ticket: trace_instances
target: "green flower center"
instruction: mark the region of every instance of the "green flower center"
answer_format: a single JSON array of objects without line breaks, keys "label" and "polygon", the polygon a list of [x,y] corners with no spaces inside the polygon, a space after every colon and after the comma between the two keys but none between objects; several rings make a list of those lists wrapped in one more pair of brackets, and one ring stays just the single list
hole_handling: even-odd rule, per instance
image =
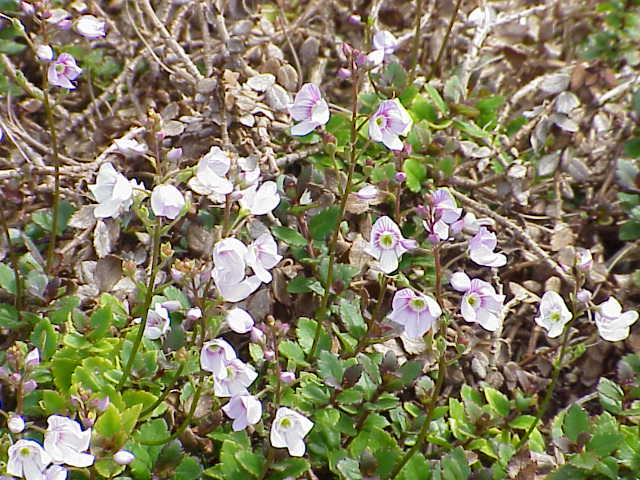
[{"label": "green flower center", "polygon": [[417,298],[410,300],[409,304],[412,309],[417,312],[424,310],[426,306],[426,302],[423,299]]},{"label": "green flower center", "polygon": [[389,232],[385,232],[387,233],[383,233],[380,237],[380,245],[384,248],[389,249],[394,247],[396,242],[396,241],[393,234]]},{"label": "green flower center", "polygon": [[549,317],[552,322],[559,322],[561,318],[561,316],[559,312],[553,312]]},{"label": "green flower center", "polygon": [[281,428],[286,429],[290,428],[292,425],[292,423],[290,419],[285,417],[286,418],[281,419],[280,424]]},{"label": "green flower center", "polygon": [[467,303],[471,306],[473,307],[474,306],[477,304],[478,300],[477,298],[473,296],[469,296],[467,300]]},{"label": "green flower center", "polygon": [[24,447],[20,449],[20,455],[24,457],[28,457],[30,454],[31,453],[29,448],[25,447]]}]

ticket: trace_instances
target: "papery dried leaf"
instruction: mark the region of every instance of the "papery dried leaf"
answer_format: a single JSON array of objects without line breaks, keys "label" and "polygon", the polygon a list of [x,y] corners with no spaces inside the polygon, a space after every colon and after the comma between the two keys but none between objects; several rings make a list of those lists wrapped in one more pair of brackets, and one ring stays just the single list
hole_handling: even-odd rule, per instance
[{"label": "papery dried leaf", "polygon": [[554,230],[551,239],[550,246],[552,250],[557,251],[561,250],[563,248],[574,245],[575,241],[575,236],[570,226],[566,224],[562,223],[558,223],[554,226]]},{"label": "papery dried leaf", "polygon": [[247,81],[247,86],[252,89],[258,92],[264,92],[272,86],[275,82],[275,75],[268,73],[264,74],[260,74],[250,78]]},{"label": "papery dried leaf", "polygon": [[584,182],[588,181],[591,177],[591,173],[589,169],[585,163],[579,158],[575,157],[571,151],[568,149],[563,153],[562,164],[562,168],[572,176],[574,180],[580,182]]},{"label": "papery dried leaf", "polygon": [[579,129],[579,125],[573,120],[567,116],[563,114],[557,113],[553,113],[548,119],[561,129],[568,132],[573,133],[577,132]]},{"label": "papery dried leaf", "polygon": [[320,44],[317,38],[313,37],[308,37],[303,43],[300,49],[300,57],[302,64],[308,66],[314,63],[317,59],[319,52]]},{"label": "papery dried leaf", "polygon": [[116,245],[120,234],[120,228],[118,223],[111,219],[107,219],[103,220],[101,219],[97,221],[94,233],[93,244],[98,258],[102,258],[112,252]]},{"label": "papery dried leaf", "polygon": [[215,240],[215,233],[197,224],[193,223],[189,225],[187,232],[187,246],[196,253],[196,254],[210,256],[212,253]]},{"label": "papery dried leaf", "polygon": [[287,91],[293,92],[297,90],[298,83],[299,79],[297,71],[289,64],[285,64],[278,69],[277,76],[278,83],[284,87]]},{"label": "papery dried leaf", "polygon": [[555,108],[556,112],[568,115],[576,108],[580,105],[580,101],[576,95],[573,92],[565,91],[558,95],[555,102]]},{"label": "papery dried leaf", "polygon": [[291,97],[285,89],[279,85],[274,84],[266,91],[265,96],[265,100],[268,105],[276,112],[283,111],[287,111],[287,107],[292,101]]},{"label": "papery dried leaf", "polygon": [[122,277],[122,260],[112,255],[109,255],[98,260],[95,267],[95,273],[94,280],[97,287],[100,292],[108,292]]},{"label": "papery dried leaf", "polygon": [[540,90],[548,94],[557,94],[567,89],[569,85],[570,81],[570,75],[563,73],[555,73],[546,75],[545,75],[540,85]]},{"label": "papery dried leaf", "polygon": [[69,221],[68,225],[73,228],[84,229],[90,228],[95,225],[96,221],[94,214],[95,205],[86,205],[81,207],[72,215]]},{"label": "papery dried leaf", "polygon": [[368,243],[362,236],[362,235],[358,233],[352,243],[349,252],[349,261],[350,265],[357,267],[361,270],[366,267],[373,258],[369,254],[364,251]]},{"label": "papery dried leaf", "polygon": [[537,172],[539,176],[548,176],[553,174],[556,170],[559,164],[560,160],[560,150],[556,150],[551,153],[543,156],[540,159],[537,166]]}]

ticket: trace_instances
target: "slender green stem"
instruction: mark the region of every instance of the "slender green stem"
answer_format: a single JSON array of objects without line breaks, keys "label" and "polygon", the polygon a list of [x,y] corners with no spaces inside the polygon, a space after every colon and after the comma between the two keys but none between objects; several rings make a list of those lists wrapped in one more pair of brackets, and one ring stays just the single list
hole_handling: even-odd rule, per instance
[{"label": "slender green stem", "polygon": [[189,425],[197,407],[198,402],[200,398],[202,392],[202,388],[203,387],[199,386],[196,391],[192,400],[190,409],[187,416],[183,422],[173,434],[166,438],[161,440],[145,441],[138,439],[137,442],[144,445],[150,446],[154,446],[163,445],[173,440],[181,435],[186,429]]},{"label": "slender green stem", "polygon": [[350,152],[350,160],[348,173],[346,183],[340,204],[339,214],[335,224],[333,234],[329,246],[328,256],[329,260],[325,285],[325,290],[318,310],[320,313],[311,349],[309,353],[309,358],[314,358],[322,329],[322,322],[326,314],[333,280],[333,270],[335,262],[335,254],[339,233],[339,227],[344,215],[348,198],[352,188],[353,178],[358,156],[356,151],[357,139],[357,112],[358,78],[357,71],[354,67],[353,72],[352,108],[351,121]]},{"label": "slender green stem", "polygon": [[144,417],[152,413],[166,398],[179,379],[186,364],[181,363],[176,371],[176,372],[170,383],[165,386],[162,394],[151,406],[144,410],[140,413],[140,417]]},{"label": "slender green stem", "polygon": [[[401,459],[389,476],[389,480],[395,479],[404,467],[411,459],[422,447],[426,441],[430,426],[438,399],[443,386],[446,372],[446,346],[444,346],[438,360],[438,375],[429,402],[426,413],[426,418],[417,435],[416,443],[407,452]],[[436,299],[442,307],[441,290],[441,268],[440,249],[441,243],[434,247],[433,253],[435,261],[436,279]],[[446,322],[441,320],[439,333],[444,342],[446,334]]]},{"label": "slender green stem", "polygon": [[[51,236],[48,248],[46,264],[46,270],[48,274],[53,264],[55,250],[56,240],[58,233],[59,203],[60,203],[60,167],[59,148],[57,136],[56,127],[53,116],[53,110],[51,106],[47,83],[44,79],[43,92],[43,103],[49,127],[51,145],[53,153],[54,179],[54,188],[52,209]],[[44,65],[42,71],[43,79],[47,78]]]},{"label": "slender green stem", "polygon": [[457,1],[444,38],[438,53],[436,61],[432,64],[426,79],[430,79],[433,73],[439,66],[442,58],[456,19],[463,0],[457,0]]},{"label": "slender green stem", "polygon": [[124,385],[129,376],[138,351],[142,341],[148,318],[148,314],[153,296],[154,292],[155,281],[158,272],[160,260],[161,233],[162,225],[161,218],[157,217],[153,233],[153,250],[150,277],[149,275],[145,300],[143,307],[143,319],[139,325],[137,335],[131,352],[121,378],[116,389],[120,390]]},{"label": "slender green stem", "polygon": [[569,334],[571,325],[576,316],[574,308],[573,316],[566,326],[563,334],[561,346],[557,361],[553,366],[552,379],[547,389],[541,405],[533,422],[519,441],[515,448],[515,453],[517,453],[521,450],[528,440],[533,431],[537,426],[547,409],[559,378],[560,371],[562,370],[562,364],[568,343]]},{"label": "slender green stem", "polygon": [[415,78],[416,69],[420,52],[420,31],[422,15],[423,0],[416,0],[415,25],[415,29],[412,47],[411,56],[411,63],[408,80],[407,84],[411,86]]},{"label": "slender green stem", "polygon": [[15,307],[17,311],[19,321],[22,322],[23,298],[23,289],[22,276],[20,273],[18,259],[16,255],[16,251],[13,247],[7,222],[5,215],[5,209],[0,207],[0,222],[6,242],[9,256],[14,273],[15,283]]}]

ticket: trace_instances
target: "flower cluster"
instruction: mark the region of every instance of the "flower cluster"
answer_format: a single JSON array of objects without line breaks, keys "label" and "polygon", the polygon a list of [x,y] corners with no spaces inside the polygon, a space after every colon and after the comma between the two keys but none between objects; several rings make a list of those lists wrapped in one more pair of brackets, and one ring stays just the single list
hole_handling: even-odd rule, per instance
[{"label": "flower cluster", "polygon": [[63,464],[80,468],[88,467],[94,463],[95,457],[91,454],[86,452],[90,447],[91,433],[90,428],[83,431],[79,423],[67,417],[57,415],[53,415],[48,418],[48,427],[45,433],[44,446],[33,440],[20,439],[8,449],[8,460],[6,470],[8,474],[32,480],[64,480],[67,476],[67,471]]},{"label": "flower cluster", "polygon": [[[225,238],[216,244],[213,251],[214,266],[211,275],[220,293],[225,300],[232,302],[237,302],[243,300],[253,293],[262,283],[268,283],[273,279],[268,270],[272,269],[282,258],[277,251],[277,245],[270,232],[265,232],[248,246],[241,241],[234,237]],[[247,266],[252,269],[253,275],[247,276]]]},{"label": "flower cluster", "polygon": [[241,207],[253,215],[264,215],[273,211],[280,204],[280,199],[275,182],[271,181],[261,182],[261,170],[250,158],[238,158],[236,173],[230,176],[232,169],[232,163],[230,155],[215,145],[209,152],[200,159],[196,168],[195,176],[191,178],[188,184],[191,189],[198,194],[207,196],[212,201],[219,204],[225,202],[226,196],[230,194],[232,198],[237,199]]}]

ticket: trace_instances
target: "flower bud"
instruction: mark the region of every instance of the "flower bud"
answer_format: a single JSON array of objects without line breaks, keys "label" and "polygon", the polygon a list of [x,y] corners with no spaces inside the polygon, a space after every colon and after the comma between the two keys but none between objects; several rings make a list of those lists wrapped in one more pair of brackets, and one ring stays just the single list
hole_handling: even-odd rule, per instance
[{"label": "flower bud", "polygon": [[254,327],[253,327],[250,332],[250,338],[251,342],[256,343],[262,343],[264,340],[265,335],[263,331],[258,328]]},{"label": "flower bud", "polygon": [[362,23],[361,16],[356,14],[351,14],[347,19],[347,21],[351,24],[355,25],[359,25]]},{"label": "flower bud", "polygon": [[87,38],[92,39],[100,38],[106,36],[106,22],[92,15],[83,15],[76,21],[75,26],[76,31],[81,35]]},{"label": "flower bud", "polygon": [[36,381],[34,380],[29,380],[23,383],[23,390],[26,394],[27,393],[34,391],[37,387],[38,386]]},{"label": "flower bud", "polygon": [[35,348],[29,352],[25,358],[25,363],[28,368],[32,368],[40,364],[40,360],[39,349]]},{"label": "flower bud", "polygon": [[346,80],[351,77],[351,72],[349,69],[345,68],[340,68],[337,73],[338,77],[343,80]]},{"label": "flower bud", "polygon": [[357,197],[362,200],[368,200],[373,199],[379,194],[379,190],[376,186],[372,185],[364,185],[356,194]]},{"label": "flower bud", "polygon": [[35,13],[35,9],[33,5],[25,1],[21,1],[23,2],[20,2],[20,8],[25,15],[29,16],[34,14]]},{"label": "flower bud", "polygon": [[290,383],[294,381],[296,377],[294,372],[286,371],[284,371],[280,373],[280,378],[281,382],[286,383]]},{"label": "flower bud", "polygon": [[394,177],[397,183],[402,183],[405,181],[407,177],[405,173],[403,172],[397,172]]},{"label": "flower bud", "polygon": [[162,301],[161,306],[165,308],[170,312],[175,312],[181,309],[182,307],[179,301],[175,300],[169,300],[164,302],[163,303]]},{"label": "flower bud", "polygon": [[582,248],[576,248],[576,255],[575,260],[576,268],[581,271],[585,272],[590,270],[593,265],[593,260],[592,255],[590,250]]},{"label": "flower bud", "polygon": [[181,271],[174,268],[171,268],[170,273],[172,280],[176,283],[180,283],[184,277],[185,273]]},{"label": "flower bud", "polygon": [[24,420],[20,415],[12,414],[9,418],[7,422],[8,429],[15,434],[21,433],[25,429],[25,424]]},{"label": "flower bud", "polygon": [[592,293],[585,289],[581,289],[583,290],[578,291],[576,297],[578,301],[579,302],[583,304],[588,304],[592,297]]},{"label": "flower bud", "polygon": [[202,316],[202,312],[200,308],[199,307],[195,307],[190,309],[189,309],[186,314],[186,318],[191,321],[195,321],[201,318]]},{"label": "flower bud", "polygon": [[166,156],[169,161],[173,162],[177,162],[182,156],[183,152],[182,148],[173,148],[168,152]]},{"label": "flower bud", "polygon": [[270,350],[265,350],[264,353],[264,358],[269,361],[274,359],[275,358],[275,354],[274,351]]},{"label": "flower bud", "polygon": [[108,396],[106,396],[102,398],[92,398],[90,402],[90,406],[95,409],[101,412],[105,411],[108,406],[110,402],[110,400]]},{"label": "flower bud", "polygon": [[134,454],[129,451],[125,450],[120,450],[114,454],[113,459],[117,464],[122,465],[128,465],[133,462],[135,458]]},{"label": "flower bud", "polygon": [[36,49],[36,56],[40,61],[45,62],[49,62],[53,60],[54,56],[54,52],[51,46],[47,45],[39,45]]}]

